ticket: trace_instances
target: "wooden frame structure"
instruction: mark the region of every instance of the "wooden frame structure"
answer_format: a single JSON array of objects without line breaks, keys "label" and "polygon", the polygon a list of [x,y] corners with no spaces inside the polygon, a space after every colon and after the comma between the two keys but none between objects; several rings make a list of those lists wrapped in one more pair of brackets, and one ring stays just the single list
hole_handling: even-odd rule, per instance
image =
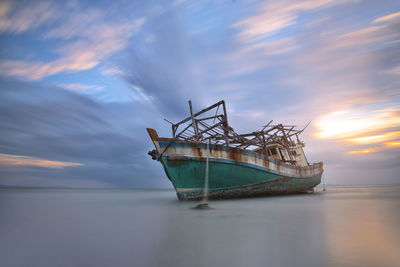
[{"label": "wooden frame structure", "polygon": [[261,130],[243,134],[236,133],[233,128],[229,126],[227,117],[225,101],[222,100],[198,112],[193,113],[192,103],[189,100],[190,116],[177,123],[172,123],[167,120],[166,121],[172,124],[172,133],[173,139],[191,142],[208,142],[214,144],[218,144],[243,149],[249,149],[258,150],[262,147],[262,154],[268,158],[267,146],[279,144],[287,149],[290,159],[286,161],[294,164],[294,160],[289,148],[298,145],[305,145],[300,141],[299,136],[309,124],[309,123],[301,130],[297,130],[295,125],[272,124],[272,120],[265,125]]}]

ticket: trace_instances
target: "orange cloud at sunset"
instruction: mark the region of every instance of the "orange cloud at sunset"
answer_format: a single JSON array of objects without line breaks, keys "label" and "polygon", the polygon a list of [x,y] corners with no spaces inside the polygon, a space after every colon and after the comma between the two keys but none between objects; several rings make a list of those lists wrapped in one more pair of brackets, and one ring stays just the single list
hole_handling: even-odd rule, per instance
[{"label": "orange cloud at sunset", "polygon": [[397,138],[400,137],[400,131],[396,131],[392,132],[388,132],[383,134],[377,135],[364,136],[347,139],[344,141],[360,144],[366,144],[379,143],[392,140]]},{"label": "orange cloud at sunset", "polygon": [[[314,136],[318,138],[339,139],[356,136],[359,136],[368,132],[380,130],[388,128],[400,126],[400,116],[397,112],[399,109],[395,107],[391,109],[378,110],[372,111],[356,111],[352,110],[340,111],[329,113],[319,118],[316,123],[317,131]],[[388,141],[387,139],[382,141]]]},{"label": "orange cloud at sunset", "polygon": [[380,17],[374,20],[373,22],[375,23],[387,21],[393,20],[397,18],[400,18],[400,12],[397,12],[393,13],[383,17]]},{"label": "orange cloud at sunset", "polygon": [[400,146],[400,141],[393,141],[389,142],[386,142],[383,144],[389,147],[396,147]]},{"label": "orange cloud at sunset", "polygon": [[24,156],[12,155],[0,153],[0,166],[32,166],[48,168],[61,168],[75,166],[81,166],[84,164],[78,163],[68,162],[54,161],[46,160],[34,157]]},{"label": "orange cloud at sunset", "polygon": [[365,154],[375,152],[377,151],[377,149],[373,149],[371,148],[369,149],[357,150],[346,152],[349,154]]},{"label": "orange cloud at sunset", "polygon": [[390,108],[367,111],[368,110],[349,110],[333,112],[324,115],[319,118],[315,124],[317,131],[313,134],[315,138],[324,139],[331,139],[346,143],[347,146],[354,146],[374,144],[377,148],[354,149],[347,152],[347,154],[366,154],[376,152],[385,149],[395,148],[400,146],[400,131],[398,130],[400,127],[400,122],[399,107],[395,106]]}]

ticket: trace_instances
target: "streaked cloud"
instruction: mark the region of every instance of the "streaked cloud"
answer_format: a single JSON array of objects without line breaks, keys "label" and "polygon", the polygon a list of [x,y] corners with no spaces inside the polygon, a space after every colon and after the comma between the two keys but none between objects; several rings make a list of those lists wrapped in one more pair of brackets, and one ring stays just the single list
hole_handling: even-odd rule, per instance
[{"label": "streaked cloud", "polygon": [[[385,16],[381,19],[365,16],[363,23],[355,24],[342,24],[338,22],[338,17],[333,17],[326,22],[328,26],[320,25],[314,26],[313,31],[307,32],[305,40],[301,35],[297,41],[303,45],[304,49],[300,49],[296,60],[296,73],[294,77],[289,77],[290,85],[306,84],[308,93],[304,103],[299,103],[299,107],[303,107],[302,113],[317,118],[313,122],[314,130],[313,137],[317,140],[331,140],[338,148],[331,148],[341,155],[345,153],[356,156],[357,154],[376,155],[382,157],[381,153],[389,150],[394,153],[399,138],[397,133],[400,128],[399,101],[399,85],[395,77],[398,64],[399,43],[400,37],[398,16]],[[372,143],[374,147],[366,147]]]},{"label": "streaked cloud", "polygon": [[398,107],[379,110],[367,110],[361,111],[351,110],[334,112],[324,115],[314,124],[317,130],[314,134],[315,138],[328,139],[332,139],[342,143],[351,149],[367,145],[374,145],[377,147],[371,148],[365,148],[357,150],[353,150],[346,152],[349,154],[365,154],[380,151],[389,148],[393,148],[399,146],[400,136],[400,117]]},{"label": "streaked cloud", "polygon": [[397,12],[381,17],[378,18],[373,21],[375,23],[384,22],[397,19],[400,19],[400,12]]},{"label": "streaked cloud", "polygon": [[382,134],[376,135],[360,136],[352,138],[346,139],[344,140],[347,142],[358,144],[367,144],[382,143],[400,138],[400,131],[395,131],[391,132],[387,132]]},{"label": "streaked cloud", "polygon": [[83,164],[79,163],[67,162],[55,161],[47,160],[39,158],[26,156],[17,155],[13,155],[0,153],[0,165],[7,166],[32,166],[36,167],[53,168],[57,168],[57,169],[61,168],[77,166],[83,166]]},{"label": "streaked cloud", "polygon": [[[266,42],[262,42],[247,44],[227,53],[223,59],[227,63],[224,71],[220,77],[224,79],[231,78],[247,74],[252,73],[269,65],[273,62],[268,58],[275,56],[283,55],[286,53],[293,52],[299,46],[294,37],[286,37],[279,39],[275,40]],[[248,64],[236,64],[239,62],[244,62],[242,61],[252,62]]]},{"label": "streaked cloud", "polygon": [[325,0],[298,1],[287,0],[283,1],[268,1],[257,8],[258,10],[255,14],[241,20],[232,26],[240,30],[238,37],[240,41],[247,42],[252,42],[274,35],[283,29],[296,23],[296,19],[298,18],[298,13],[302,11],[312,10],[318,8],[320,8],[332,4],[340,3],[341,1]]},{"label": "streaked cloud", "polygon": [[73,83],[69,84],[59,84],[61,87],[75,91],[84,91],[89,89],[100,90],[102,89],[102,87],[97,85],[90,85],[84,84]]},{"label": "streaked cloud", "polygon": [[123,75],[123,71],[119,68],[116,66],[108,66],[110,67],[103,68],[101,72],[101,74],[106,75],[114,75],[118,76],[119,74],[119,76]]},{"label": "streaked cloud", "polygon": [[16,34],[20,34],[29,31],[34,30],[44,25],[48,25],[58,19],[60,15],[60,10],[54,4],[48,1],[44,1],[27,3],[25,2],[20,5],[16,5],[16,2],[7,0],[0,3],[0,32],[7,32]]},{"label": "streaked cloud", "polygon": [[90,94],[73,92],[65,90],[45,81],[27,82],[13,80],[9,81],[2,79],[0,85],[0,146],[2,154],[30,156],[35,159],[84,164],[78,167],[52,168],[38,168],[8,167],[4,164],[0,169],[0,184],[4,184],[5,177],[17,177],[26,177],[27,181],[32,177],[55,179],[87,180],[105,182],[120,187],[145,187],[162,183],[165,187],[168,182],[160,179],[159,168],[154,167],[152,160],[146,156],[151,143],[145,130],[150,125],[162,124],[161,116],[153,106],[148,103],[144,105],[137,101],[128,103],[107,103],[93,100]]},{"label": "streaked cloud", "polygon": [[367,149],[357,150],[353,150],[346,153],[350,154],[365,154],[370,153],[377,152],[377,149],[371,148]]},{"label": "streaked cloud", "polygon": [[400,147],[400,141],[392,141],[390,142],[386,142],[383,144],[389,147]]},{"label": "streaked cloud", "polygon": [[385,70],[380,73],[394,75],[399,75],[400,77],[400,65],[398,66],[396,66],[388,70]]},{"label": "streaked cloud", "polygon": [[[105,59],[110,55],[125,48],[127,46],[129,38],[140,30],[146,19],[142,17],[128,21],[115,21],[107,20],[101,9],[91,8],[87,10],[79,10],[75,9],[63,11],[61,8],[57,8],[53,5],[48,3],[41,3],[39,4],[29,4],[21,10],[16,10],[14,16],[26,20],[17,29],[12,31],[15,34],[19,34],[29,29],[34,30],[41,26],[51,18],[59,21],[52,27],[41,29],[39,36],[43,39],[43,42],[48,39],[63,40],[69,40],[61,45],[54,49],[53,53],[57,55],[57,59],[46,61],[15,60],[9,59],[0,61],[0,74],[20,77],[29,80],[38,80],[44,77],[60,73],[68,73],[92,69]],[[6,16],[3,23],[4,30],[12,30],[8,24],[12,25],[16,25],[12,15],[10,18]],[[49,17],[49,19],[37,20],[36,17],[43,12],[43,18]],[[36,24],[32,25],[33,20]]]},{"label": "streaked cloud", "polygon": [[392,14],[369,21],[369,23],[360,28],[351,30],[341,29],[346,32],[339,35],[340,31],[336,33],[324,33],[326,40],[323,50],[328,51],[337,51],[343,53],[354,52],[350,56],[354,58],[356,56],[372,49],[381,49],[386,47],[384,46],[393,47],[398,43],[400,36],[400,32],[397,30],[400,26],[400,12]]},{"label": "streaked cloud", "polygon": [[398,114],[399,110],[395,110],[397,111],[385,110],[360,111],[354,110],[350,110],[333,112],[322,116],[314,123],[317,128],[316,132],[314,135],[319,138],[326,138],[341,139],[374,131],[396,127],[400,127],[400,115]]}]

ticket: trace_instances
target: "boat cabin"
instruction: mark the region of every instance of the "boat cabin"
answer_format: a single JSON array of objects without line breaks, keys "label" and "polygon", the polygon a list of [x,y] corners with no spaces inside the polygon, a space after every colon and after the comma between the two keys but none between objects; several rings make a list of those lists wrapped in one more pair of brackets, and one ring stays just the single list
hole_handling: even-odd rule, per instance
[{"label": "boat cabin", "polygon": [[[271,144],[266,146],[266,149],[268,156],[280,161],[287,162],[291,163],[297,166],[308,166],[308,163],[303,150],[304,144],[300,143],[302,144],[297,144],[289,147],[289,152],[283,145],[279,144]],[[263,149],[261,147],[254,150],[253,151],[257,153],[261,153],[262,155]],[[291,155],[288,154],[291,153]]]},{"label": "boat cabin", "polygon": [[241,149],[248,149],[260,154],[265,154],[267,158],[272,158],[296,166],[307,166],[309,165],[303,151],[304,143],[300,141],[299,136],[308,125],[308,124],[301,130],[297,130],[295,125],[272,124],[272,120],[267,123],[261,130],[242,134],[238,134],[234,130],[228,123],[225,102],[222,100],[194,114],[191,102],[189,100],[190,116],[177,123],[167,122],[171,123],[172,135],[172,139],[190,142],[197,142],[208,143]]}]

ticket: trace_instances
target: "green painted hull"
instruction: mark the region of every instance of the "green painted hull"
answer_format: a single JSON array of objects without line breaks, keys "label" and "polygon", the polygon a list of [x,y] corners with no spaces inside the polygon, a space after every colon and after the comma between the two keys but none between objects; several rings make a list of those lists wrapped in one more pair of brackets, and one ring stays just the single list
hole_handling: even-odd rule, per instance
[{"label": "green painted hull", "polygon": [[[292,177],[271,170],[240,162],[234,161],[215,159],[209,159],[209,197],[218,199],[221,198],[252,197],[275,194],[289,194],[305,192],[312,189],[321,182],[321,176],[322,172],[310,177]],[[201,199],[204,193],[206,163],[205,159],[182,158],[178,159],[171,159],[167,156],[162,156],[161,162],[169,179],[173,183],[179,199]]]}]

